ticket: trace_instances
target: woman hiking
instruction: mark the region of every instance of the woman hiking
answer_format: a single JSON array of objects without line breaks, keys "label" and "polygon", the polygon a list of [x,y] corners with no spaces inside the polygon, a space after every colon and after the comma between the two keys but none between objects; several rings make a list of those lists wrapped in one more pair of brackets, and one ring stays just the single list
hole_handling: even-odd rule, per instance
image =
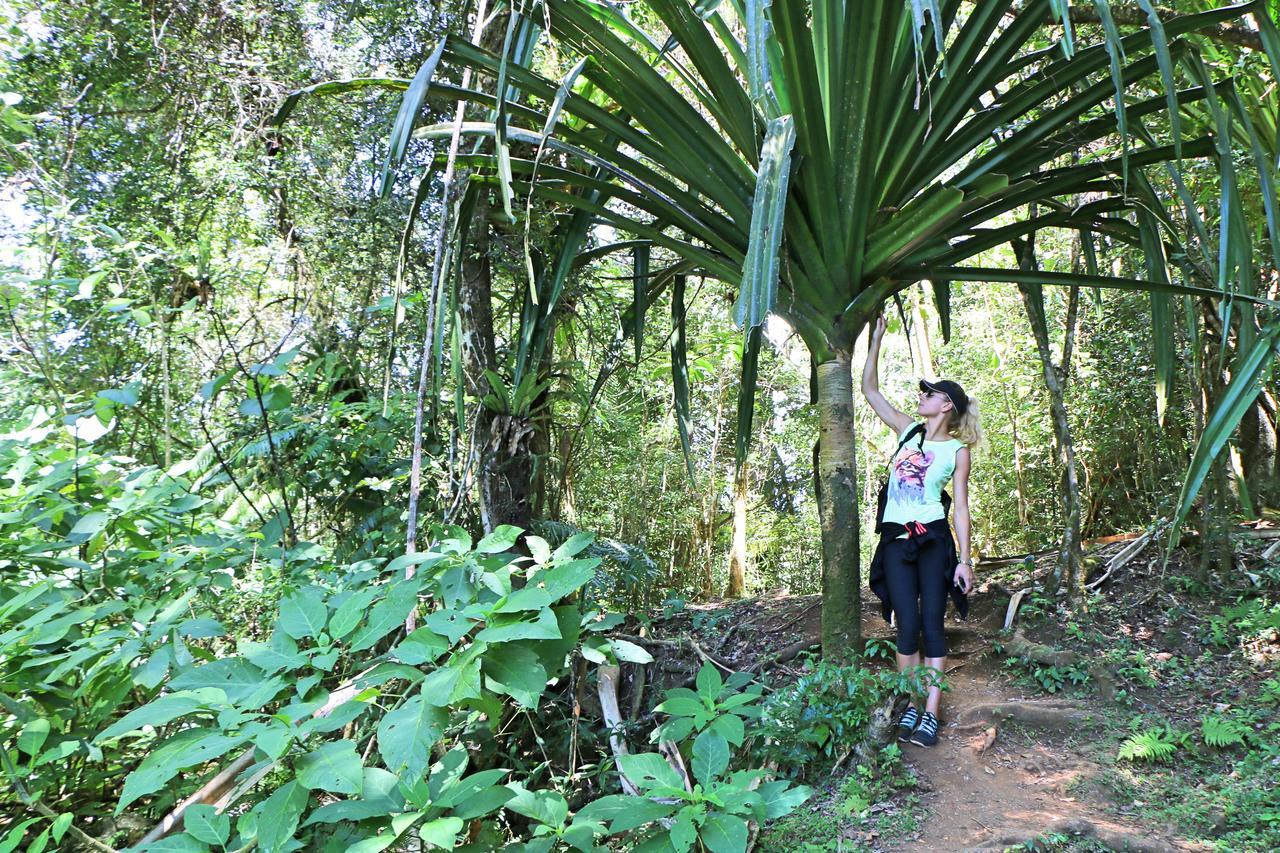
[{"label": "woman hiking", "polygon": [[[886,622],[891,610],[896,619],[897,666],[900,673],[921,663],[921,633],[925,665],[936,671],[923,703],[914,696],[898,723],[899,740],[929,747],[937,743],[939,705],[947,652],[942,622],[949,593],[962,619],[968,615],[967,593],[973,588],[968,491],[971,449],[982,440],[977,405],[956,382],[920,380],[916,418],[893,407],[879,391],[878,362],[886,321],[882,313],[872,329],[861,389],[874,411],[897,435],[899,445],[890,460],[887,486],[881,489],[881,513],[876,529],[880,536],[870,570],[870,586],[880,599]],[[947,517],[951,499],[943,489],[950,479],[954,488],[955,530],[959,540],[958,552]]]}]

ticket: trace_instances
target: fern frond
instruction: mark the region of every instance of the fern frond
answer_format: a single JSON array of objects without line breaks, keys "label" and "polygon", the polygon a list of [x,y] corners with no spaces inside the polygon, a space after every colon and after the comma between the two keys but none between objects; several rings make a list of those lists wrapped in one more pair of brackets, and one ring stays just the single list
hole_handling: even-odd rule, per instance
[{"label": "fern frond", "polygon": [[1245,746],[1245,737],[1249,731],[1247,727],[1237,719],[1211,714],[1201,718],[1201,733],[1206,744],[1211,746],[1220,748],[1236,744]]},{"label": "fern frond", "polygon": [[1129,737],[1121,746],[1118,755],[1119,760],[1138,761],[1166,761],[1173,755],[1177,747],[1177,743],[1170,739],[1167,729],[1152,729]]}]

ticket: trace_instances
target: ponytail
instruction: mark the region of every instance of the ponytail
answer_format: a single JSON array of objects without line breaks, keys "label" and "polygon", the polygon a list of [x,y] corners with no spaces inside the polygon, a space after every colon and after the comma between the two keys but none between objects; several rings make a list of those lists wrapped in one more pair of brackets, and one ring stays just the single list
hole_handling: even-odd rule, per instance
[{"label": "ponytail", "polygon": [[948,430],[951,435],[965,444],[972,450],[980,450],[985,444],[985,438],[981,427],[979,407],[975,398],[970,395],[968,399],[968,405],[964,414],[960,414],[953,408]]}]

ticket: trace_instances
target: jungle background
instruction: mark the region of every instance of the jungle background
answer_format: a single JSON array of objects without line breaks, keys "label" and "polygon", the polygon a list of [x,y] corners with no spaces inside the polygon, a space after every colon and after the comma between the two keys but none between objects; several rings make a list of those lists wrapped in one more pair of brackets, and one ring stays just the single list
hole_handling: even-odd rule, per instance
[{"label": "jungle background", "polygon": [[[883,307],[891,319],[879,375],[887,398],[912,413],[919,377],[955,379],[979,402],[987,442],[975,454],[970,495],[978,583],[970,625],[947,622],[961,666],[942,700],[951,740],[929,758],[889,742],[886,717],[927,674],[893,672],[891,636],[865,583],[877,491],[894,440],[856,390],[867,334],[837,319],[823,347],[777,310],[743,316],[745,285],[672,236],[682,221],[653,218],[638,199],[589,197],[569,149],[547,149],[540,113],[494,110],[495,90],[553,116],[579,98],[573,133],[591,139],[589,102],[626,121],[604,35],[541,27],[564,6],[399,2],[0,3],[0,380],[0,850],[763,849],[1277,849],[1280,839],[1277,657],[1280,653],[1280,461],[1277,457],[1277,170],[1276,3],[1004,3],[973,50],[1017,39],[1018,55],[1055,61],[1068,34],[1097,67],[954,154],[957,169],[1042,126],[1027,174],[1134,157],[1121,191],[1101,182],[1031,196],[993,218],[1002,237],[966,256],[1025,277],[852,282],[863,319]],[[597,6],[601,29],[623,34],[718,126],[735,126],[688,70],[709,74],[688,27],[742,34],[767,6],[641,2]],[[854,371],[842,504],[819,444],[828,381],[819,363]],[[1000,814],[999,799],[1066,769],[1052,807]],[[716,160],[665,164],[691,197]],[[1147,63],[1122,81],[1131,114],[1116,127],[1112,85],[1120,62]],[[770,12],[786,45],[785,6],[823,32],[818,6],[791,2]],[[878,106],[886,116],[922,114],[909,86]],[[792,260],[781,263],[792,305],[807,298]],[[795,175],[819,162],[800,129]],[[1181,136],[1184,158],[1138,156]],[[979,809],[959,793],[998,778]],[[942,13],[976,21],[974,4],[951,2]],[[982,230],[928,231],[945,246]],[[461,115],[495,132],[449,133]],[[935,20],[939,3],[894,5]],[[1227,9],[1181,32],[1177,19]],[[538,96],[516,67],[551,82]],[[1006,73],[1040,80],[1030,61]],[[1168,86],[1189,94],[1168,113]]]}]

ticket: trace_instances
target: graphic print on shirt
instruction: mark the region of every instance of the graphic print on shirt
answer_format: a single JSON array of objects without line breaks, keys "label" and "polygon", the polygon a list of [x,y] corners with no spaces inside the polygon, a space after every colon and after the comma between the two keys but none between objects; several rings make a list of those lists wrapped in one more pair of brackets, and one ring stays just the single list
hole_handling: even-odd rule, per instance
[{"label": "graphic print on shirt", "polygon": [[917,504],[924,503],[925,495],[925,480],[928,468],[935,458],[934,452],[913,450],[898,459],[894,466],[894,473],[890,479],[888,500],[903,504]]}]

